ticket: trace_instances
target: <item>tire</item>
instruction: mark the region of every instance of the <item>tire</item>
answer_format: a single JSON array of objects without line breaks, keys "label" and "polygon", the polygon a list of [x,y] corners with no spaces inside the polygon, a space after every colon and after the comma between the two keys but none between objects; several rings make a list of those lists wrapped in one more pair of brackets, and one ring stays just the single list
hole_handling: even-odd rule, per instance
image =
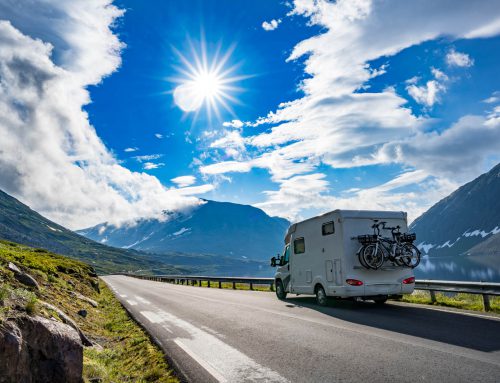
[{"label": "tire", "polygon": [[283,300],[286,299],[287,293],[284,288],[283,284],[281,280],[278,280],[276,283],[276,295],[279,300]]},{"label": "tire", "polygon": [[405,250],[404,249],[404,245],[403,245],[396,247],[396,255],[394,261],[394,263],[398,266],[405,266],[405,263],[403,259]]},{"label": "tire", "polygon": [[367,269],[371,269],[370,268],[366,263],[363,256],[363,253],[366,246],[364,244],[358,251],[357,253],[360,265]]},{"label": "tire", "polygon": [[316,289],[316,300],[318,305],[323,306],[327,306],[328,302],[328,298],[323,287],[322,286],[318,286]]},{"label": "tire", "polygon": [[375,270],[380,268],[384,262],[384,255],[380,247],[377,250],[375,255],[375,251],[376,247],[375,244],[369,244],[363,249],[362,254],[363,260],[365,264],[369,266],[369,268],[374,269],[376,269]]},{"label": "tire", "polygon": [[376,305],[381,305],[385,304],[388,299],[387,297],[379,297],[372,300],[374,301]]},{"label": "tire", "polygon": [[419,250],[413,244],[407,243],[409,244],[404,245],[405,252],[407,255],[402,258],[402,259],[406,266],[413,268],[417,267],[420,262],[421,258],[421,254]]}]

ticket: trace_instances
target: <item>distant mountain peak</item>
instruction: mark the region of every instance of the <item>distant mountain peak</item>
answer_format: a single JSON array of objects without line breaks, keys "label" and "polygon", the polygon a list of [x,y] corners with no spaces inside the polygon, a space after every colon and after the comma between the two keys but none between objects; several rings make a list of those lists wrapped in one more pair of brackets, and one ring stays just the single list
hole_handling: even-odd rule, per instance
[{"label": "distant mountain peak", "polygon": [[486,239],[500,232],[500,164],[496,164],[491,170],[459,188],[449,195],[434,205],[426,212],[419,217],[410,225],[410,229],[416,232],[420,249],[432,256],[460,255],[466,253],[470,249]]}]

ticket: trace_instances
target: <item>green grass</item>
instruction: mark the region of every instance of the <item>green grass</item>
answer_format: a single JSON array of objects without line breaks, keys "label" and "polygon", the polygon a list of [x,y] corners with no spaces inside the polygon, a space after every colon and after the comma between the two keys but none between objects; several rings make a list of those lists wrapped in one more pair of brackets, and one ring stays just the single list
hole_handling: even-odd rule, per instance
[{"label": "green grass", "polygon": [[[162,351],[155,345],[144,331],[131,319],[118,301],[104,283],[99,283],[100,293],[97,292],[97,280],[93,275],[93,269],[84,263],[39,249],[32,248],[5,241],[0,241],[0,322],[7,317],[18,315],[23,311],[30,315],[39,315],[58,318],[57,314],[39,304],[42,300],[55,305],[73,319],[86,335],[99,346],[84,349],[84,380],[99,379],[103,383],[120,382],[148,382],[169,383],[178,382],[166,362]],[[6,267],[9,261],[21,267],[28,268],[27,272],[35,278],[40,286],[38,291],[26,287],[16,280],[12,272]],[[87,302],[78,299],[70,294],[74,291],[99,302],[99,306],[95,308]],[[86,318],[81,317],[77,313],[81,308],[89,312]]]},{"label": "green grass", "polygon": [[[436,292],[436,302],[432,302],[428,291],[420,290],[415,290],[413,294],[409,295],[404,295],[400,301],[404,302],[439,306],[443,306],[476,311],[484,311],[483,299],[481,295],[460,293],[450,296]],[[498,313],[500,314],[500,297],[490,296],[490,300],[491,312]]]},{"label": "green grass", "polygon": [[[269,285],[262,285],[254,284],[253,286],[253,290],[256,291],[272,292]],[[247,283],[236,283],[236,289],[239,290],[250,290],[250,285]],[[233,284],[231,283],[222,283],[220,288],[229,289],[233,289]],[[194,287],[203,287],[207,288],[208,286],[208,282],[206,281],[201,281],[201,285],[197,283]],[[210,282],[210,288],[218,288],[218,282]]]}]

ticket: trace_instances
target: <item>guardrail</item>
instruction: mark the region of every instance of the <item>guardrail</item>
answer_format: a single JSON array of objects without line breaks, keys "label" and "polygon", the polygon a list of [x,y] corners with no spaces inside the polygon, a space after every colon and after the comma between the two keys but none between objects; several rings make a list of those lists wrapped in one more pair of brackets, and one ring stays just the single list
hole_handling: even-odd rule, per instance
[{"label": "guardrail", "polygon": [[[478,282],[454,281],[426,280],[415,280],[415,290],[425,290],[429,292],[432,303],[436,302],[436,292],[465,293],[482,295],[485,312],[491,310],[490,301],[490,296],[500,296],[500,283]],[[232,283],[232,288],[237,290],[237,284],[248,284],[250,289],[253,290],[255,285],[268,285],[270,290],[274,292],[274,278],[262,278],[230,277],[199,276],[177,275],[146,275],[124,274],[124,275],[136,278],[161,282],[166,282],[178,284],[197,285],[201,286],[201,282],[207,282],[207,287],[212,287],[212,283],[219,288],[222,288],[222,283]]]}]

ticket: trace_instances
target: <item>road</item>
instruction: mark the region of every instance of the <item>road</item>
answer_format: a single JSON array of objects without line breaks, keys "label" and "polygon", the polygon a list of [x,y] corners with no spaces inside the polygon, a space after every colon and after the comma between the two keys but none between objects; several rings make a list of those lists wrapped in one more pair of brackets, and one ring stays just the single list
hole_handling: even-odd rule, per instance
[{"label": "road", "polygon": [[370,303],[335,302],[325,308],[317,306],[311,297],[292,297],[285,301],[279,301],[273,293],[187,286],[141,280],[123,276],[108,276],[103,278],[123,304],[160,344],[176,368],[191,382],[396,382],[412,381],[435,382],[500,382],[500,321],[498,317],[392,303],[379,307]]}]

